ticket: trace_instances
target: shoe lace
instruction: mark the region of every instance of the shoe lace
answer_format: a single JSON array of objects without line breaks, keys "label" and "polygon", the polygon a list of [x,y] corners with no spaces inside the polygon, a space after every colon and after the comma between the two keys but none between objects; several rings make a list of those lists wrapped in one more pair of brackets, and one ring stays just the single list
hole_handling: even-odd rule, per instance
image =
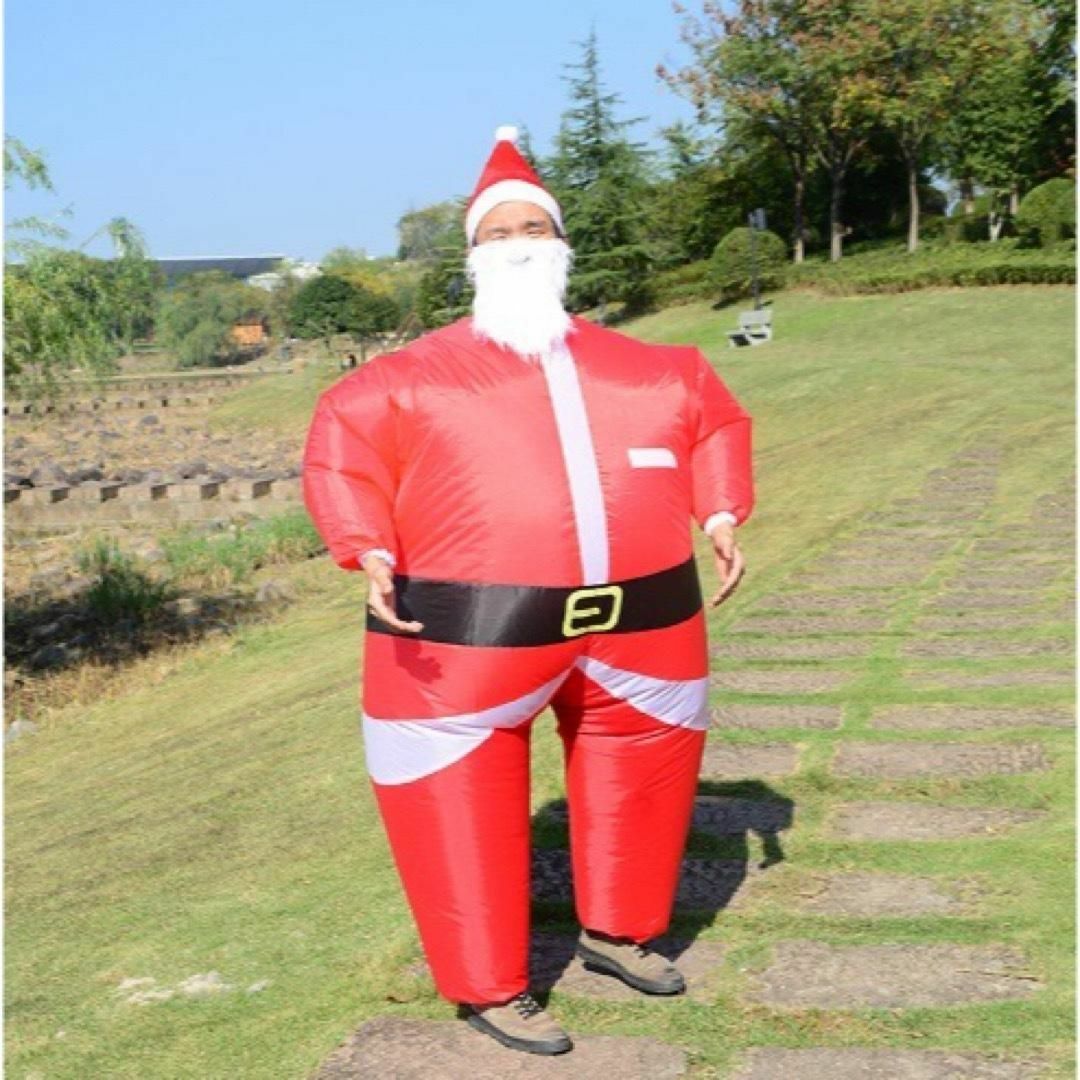
[{"label": "shoe lace", "polygon": [[543,1011],[541,1005],[527,992],[523,992],[511,1000],[511,1003],[521,1016],[526,1019],[536,1015]]}]

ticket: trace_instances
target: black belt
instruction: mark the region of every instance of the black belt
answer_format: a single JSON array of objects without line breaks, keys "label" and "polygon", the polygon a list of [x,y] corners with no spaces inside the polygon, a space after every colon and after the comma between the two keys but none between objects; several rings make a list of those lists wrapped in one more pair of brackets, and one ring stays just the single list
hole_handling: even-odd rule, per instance
[{"label": "black belt", "polygon": [[482,646],[534,646],[558,643],[591,633],[624,633],[668,627],[691,617],[702,608],[702,596],[693,555],[685,563],[645,576],[597,586],[563,587],[470,583],[393,575],[395,611],[402,620],[419,620],[425,627],[418,633],[396,630],[368,609],[367,630],[391,635],[447,643]]}]

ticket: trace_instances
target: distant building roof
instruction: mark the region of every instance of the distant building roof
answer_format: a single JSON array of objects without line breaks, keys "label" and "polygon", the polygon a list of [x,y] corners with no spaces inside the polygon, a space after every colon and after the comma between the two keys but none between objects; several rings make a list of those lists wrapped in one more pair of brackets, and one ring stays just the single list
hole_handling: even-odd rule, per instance
[{"label": "distant building roof", "polygon": [[164,258],[152,260],[163,272],[169,282],[184,275],[199,272],[222,271],[240,279],[272,271],[286,255],[261,255],[259,256],[200,256],[177,258]]}]

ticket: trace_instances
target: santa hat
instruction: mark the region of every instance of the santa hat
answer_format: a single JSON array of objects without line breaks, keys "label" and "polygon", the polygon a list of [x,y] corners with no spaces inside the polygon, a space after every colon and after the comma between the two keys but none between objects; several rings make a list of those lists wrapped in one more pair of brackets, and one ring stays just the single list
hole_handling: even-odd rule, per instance
[{"label": "santa hat", "polygon": [[497,129],[495,135],[496,143],[467,207],[465,225],[468,241],[472,244],[478,226],[483,217],[498,204],[509,201],[526,201],[539,206],[551,216],[560,234],[564,232],[560,209],[555,199],[544,187],[536,173],[515,145],[518,134],[517,127],[504,126]]}]

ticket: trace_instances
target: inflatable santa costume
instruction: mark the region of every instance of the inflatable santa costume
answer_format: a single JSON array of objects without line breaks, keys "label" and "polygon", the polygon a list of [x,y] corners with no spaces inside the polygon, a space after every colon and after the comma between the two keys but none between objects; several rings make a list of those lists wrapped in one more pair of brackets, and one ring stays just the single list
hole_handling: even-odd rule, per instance
[{"label": "inflatable santa costume", "polygon": [[[704,528],[715,514],[739,525],[752,512],[751,419],[696,348],[647,344],[574,316],[565,337],[531,358],[482,337],[467,317],[368,363],[320,395],[303,456],[303,496],[335,563],[353,571],[373,548],[393,563],[396,613],[424,624],[420,633],[401,632],[369,613],[363,662],[362,725],[367,767],[394,856],[438,990],[453,1002],[505,1002],[527,988],[530,884],[529,739],[534,718],[551,705],[564,743],[575,907],[583,927],[643,943],[665,930],[670,919],[708,721],[706,624],[692,547],[691,518]],[[470,241],[483,215],[504,200],[525,200],[544,208],[561,231],[558,205],[508,138],[499,139],[466,213]]]}]

